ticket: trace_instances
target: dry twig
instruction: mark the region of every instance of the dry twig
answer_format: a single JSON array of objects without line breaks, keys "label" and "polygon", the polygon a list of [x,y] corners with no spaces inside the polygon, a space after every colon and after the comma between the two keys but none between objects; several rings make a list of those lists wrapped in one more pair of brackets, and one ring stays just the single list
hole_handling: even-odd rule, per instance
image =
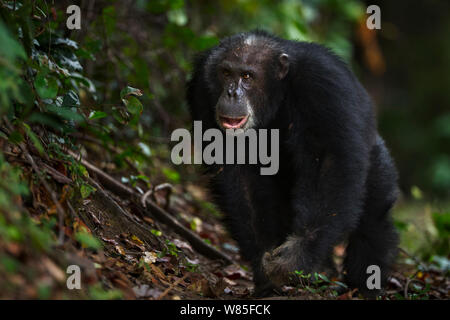
[{"label": "dry twig", "polygon": [[164,297],[180,283],[186,279],[186,277],[191,273],[186,273],[185,275],[177,280],[172,284],[162,293],[156,298],[156,300],[160,300]]}]

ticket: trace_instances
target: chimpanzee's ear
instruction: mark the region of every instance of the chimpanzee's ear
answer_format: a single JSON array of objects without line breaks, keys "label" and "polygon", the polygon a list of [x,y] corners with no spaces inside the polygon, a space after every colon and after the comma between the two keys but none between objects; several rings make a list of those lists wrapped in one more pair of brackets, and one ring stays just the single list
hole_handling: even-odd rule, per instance
[{"label": "chimpanzee's ear", "polygon": [[285,53],[281,53],[278,59],[279,59],[278,77],[280,80],[284,78],[287,74],[289,70],[289,56]]}]

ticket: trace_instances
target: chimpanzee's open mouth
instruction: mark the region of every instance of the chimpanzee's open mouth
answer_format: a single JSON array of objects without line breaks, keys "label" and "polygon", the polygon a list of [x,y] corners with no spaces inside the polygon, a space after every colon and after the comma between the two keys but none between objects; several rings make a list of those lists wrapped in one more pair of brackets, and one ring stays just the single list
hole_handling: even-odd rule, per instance
[{"label": "chimpanzee's open mouth", "polygon": [[219,120],[222,126],[227,129],[236,129],[240,128],[244,126],[248,119],[248,115],[241,117],[231,117],[219,116]]}]

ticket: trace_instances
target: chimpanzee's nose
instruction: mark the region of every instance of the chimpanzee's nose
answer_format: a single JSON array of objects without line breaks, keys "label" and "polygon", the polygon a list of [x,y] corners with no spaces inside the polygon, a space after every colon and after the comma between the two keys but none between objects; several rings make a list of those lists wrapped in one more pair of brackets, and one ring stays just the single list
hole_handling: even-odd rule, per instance
[{"label": "chimpanzee's nose", "polygon": [[228,97],[231,98],[236,98],[237,96],[237,90],[236,85],[232,84],[230,84],[227,90]]}]

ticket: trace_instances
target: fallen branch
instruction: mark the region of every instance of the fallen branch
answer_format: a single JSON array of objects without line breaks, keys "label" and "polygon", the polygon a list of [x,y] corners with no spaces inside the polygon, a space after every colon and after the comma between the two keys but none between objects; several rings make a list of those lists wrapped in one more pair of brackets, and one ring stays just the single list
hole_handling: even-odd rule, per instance
[{"label": "fallen branch", "polygon": [[86,160],[80,158],[80,156],[68,150],[69,154],[80,161],[91,173],[95,174],[102,184],[115,194],[123,198],[129,197],[139,206],[143,208],[143,213],[148,214],[147,210],[149,209],[152,215],[172,228],[177,233],[184,238],[189,241],[193,248],[203,255],[212,259],[218,259],[230,264],[235,264],[235,262],[227,255],[208,244],[190,230],[184,226],[167,212],[161,208],[148,198],[145,200],[146,208],[142,207],[141,200],[142,196],[131,188],[114,179],[114,178]]},{"label": "fallen branch", "polygon": [[148,190],[141,198],[141,203],[144,208],[146,208],[146,201],[149,196],[153,195],[157,192],[161,190],[167,189],[168,191],[166,197],[166,203],[164,209],[168,209],[170,202],[170,196],[174,187],[171,184],[167,183],[163,183],[161,184],[156,186]]}]

